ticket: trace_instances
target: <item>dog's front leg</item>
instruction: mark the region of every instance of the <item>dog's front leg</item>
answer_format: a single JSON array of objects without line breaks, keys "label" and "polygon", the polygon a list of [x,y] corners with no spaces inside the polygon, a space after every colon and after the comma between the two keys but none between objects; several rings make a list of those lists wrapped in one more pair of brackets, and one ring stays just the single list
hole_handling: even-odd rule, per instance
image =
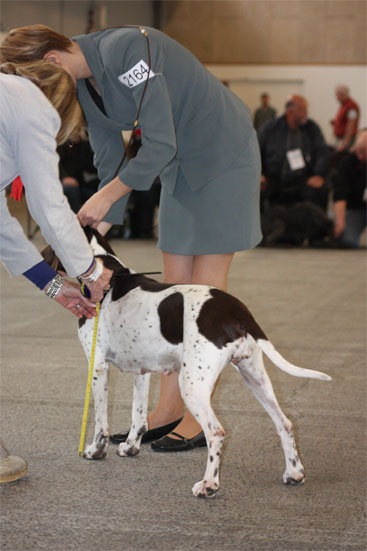
[{"label": "dog's front leg", "polygon": [[108,420],[107,416],[108,394],[108,379],[109,365],[105,360],[95,361],[95,365],[93,373],[92,389],[94,397],[95,417],[95,429],[93,441],[84,451],[83,457],[87,459],[102,459],[107,455],[108,441]]},{"label": "dog's front leg", "polygon": [[131,428],[126,442],[120,444],[117,453],[121,456],[131,456],[139,453],[142,436],[148,430],[147,417],[147,407],[150,376],[150,372],[143,375],[135,375],[134,386],[134,392],[132,410],[132,419]]}]

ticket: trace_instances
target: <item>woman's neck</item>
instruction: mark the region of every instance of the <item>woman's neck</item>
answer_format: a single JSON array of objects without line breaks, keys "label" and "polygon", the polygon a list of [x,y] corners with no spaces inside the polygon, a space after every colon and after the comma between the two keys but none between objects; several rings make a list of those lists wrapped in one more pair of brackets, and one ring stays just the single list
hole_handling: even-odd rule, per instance
[{"label": "woman's neck", "polygon": [[63,52],[62,51],[65,63],[68,64],[74,75],[76,80],[93,77],[92,72],[89,67],[85,57],[78,43],[73,41],[73,44],[69,52]]}]

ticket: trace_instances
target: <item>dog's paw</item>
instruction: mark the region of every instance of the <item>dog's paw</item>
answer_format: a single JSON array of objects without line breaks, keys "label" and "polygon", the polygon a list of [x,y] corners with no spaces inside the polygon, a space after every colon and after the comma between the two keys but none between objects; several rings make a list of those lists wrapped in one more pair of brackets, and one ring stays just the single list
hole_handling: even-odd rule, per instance
[{"label": "dog's paw", "polygon": [[216,493],[219,488],[219,484],[214,482],[210,482],[203,480],[198,482],[193,486],[192,491],[193,495],[196,497],[203,498],[207,498],[214,497]]},{"label": "dog's paw", "polygon": [[86,448],[83,454],[84,459],[94,460],[98,460],[103,459],[105,458],[107,454],[107,450],[105,449],[100,448],[96,448],[94,444],[92,444]]},{"label": "dog's paw", "polygon": [[283,483],[287,485],[300,485],[304,483],[305,479],[305,475],[303,469],[299,470],[301,471],[291,471],[293,472],[289,474],[286,472],[284,473],[283,478]]},{"label": "dog's paw", "polygon": [[120,456],[123,457],[134,456],[138,454],[140,450],[141,449],[137,447],[126,442],[125,443],[121,443],[118,448],[116,453]]},{"label": "dog's paw", "polygon": [[86,448],[83,454],[83,457],[90,460],[98,460],[106,458],[109,442],[108,435],[104,435],[100,433],[97,438],[98,439],[88,446]]}]

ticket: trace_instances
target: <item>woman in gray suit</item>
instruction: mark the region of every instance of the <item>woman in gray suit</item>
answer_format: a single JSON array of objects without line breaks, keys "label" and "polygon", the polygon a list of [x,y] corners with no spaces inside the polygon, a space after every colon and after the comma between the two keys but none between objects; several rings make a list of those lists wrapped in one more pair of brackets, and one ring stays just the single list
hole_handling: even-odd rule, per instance
[{"label": "woman in gray suit", "polygon": [[[99,191],[83,205],[78,215],[82,224],[91,224],[105,234],[111,224],[121,223],[129,190],[148,190],[155,178],[160,175],[162,190],[160,203],[158,247],[163,251],[164,282],[207,284],[226,290],[228,273],[234,252],[255,247],[261,239],[259,207],[260,177],[260,159],[256,135],[253,129],[250,110],[187,50],[163,33],[151,28],[131,27],[113,28],[69,39],[41,24],[12,30],[5,38],[1,46],[2,59],[14,61],[25,61],[37,58],[58,64],[69,72],[77,84],[78,95],[88,126],[88,131],[101,183]],[[149,417],[149,431],[143,436],[145,442],[164,436],[151,446],[158,451],[182,451],[206,444],[201,428],[187,411],[183,417],[183,406],[176,374],[161,377],[161,392],[157,408]],[[123,149],[121,130],[141,129],[142,145],[136,157],[120,166]],[[111,441],[119,442],[125,435],[115,435]],[[163,436],[175,427],[175,434]]]}]

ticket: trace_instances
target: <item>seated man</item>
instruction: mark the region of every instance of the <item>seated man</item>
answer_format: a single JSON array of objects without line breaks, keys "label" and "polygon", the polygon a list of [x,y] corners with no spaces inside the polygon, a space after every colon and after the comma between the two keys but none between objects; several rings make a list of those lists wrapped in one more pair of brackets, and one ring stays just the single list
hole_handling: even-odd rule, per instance
[{"label": "seated man", "polygon": [[330,152],[319,127],[315,122],[307,118],[308,102],[301,96],[293,95],[288,100],[285,107],[285,114],[263,125],[258,134],[262,160],[263,173],[261,178],[263,206],[279,204],[286,206],[305,201],[309,201],[319,205],[326,211],[328,196],[328,187],[325,181],[326,174],[328,173]]},{"label": "seated man", "polygon": [[333,194],[335,221],[334,228],[334,234],[339,240],[341,245],[347,247],[358,247],[361,236],[366,227],[367,218],[366,209],[367,194],[366,183],[367,138],[367,130],[362,130],[357,136],[355,145],[352,152],[347,154],[342,160],[340,164],[333,183]]}]

